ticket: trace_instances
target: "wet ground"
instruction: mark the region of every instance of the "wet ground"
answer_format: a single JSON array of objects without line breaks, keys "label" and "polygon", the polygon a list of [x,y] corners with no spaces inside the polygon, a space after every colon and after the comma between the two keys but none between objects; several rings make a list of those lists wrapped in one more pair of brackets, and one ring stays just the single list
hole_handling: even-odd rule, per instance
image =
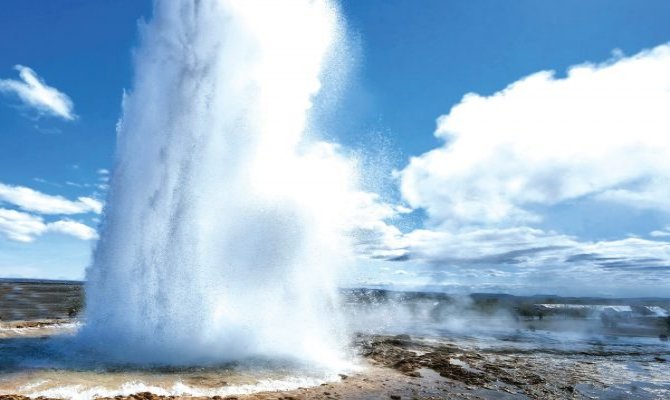
[{"label": "wet ground", "polygon": [[58,357],[57,343],[78,328],[75,321],[4,322],[0,331],[0,399],[55,398],[95,398],[137,399],[166,398],[311,399],[445,399],[665,399],[670,398],[670,345],[655,338],[565,337],[546,332],[516,331],[489,337],[477,336],[424,336],[359,334],[354,338],[353,347],[358,355],[358,365],[340,373],[303,369],[277,364],[242,363],[194,369],[155,369],[133,370],[69,362],[66,352]]},{"label": "wet ground", "polygon": [[501,306],[489,313],[480,305],[421,295],[403,299],[353,298],[345,305],[351,332],[360,332],[352,337],[350,363],[336,370],[307,365],[298,365],[288,360],[251,360],[194,368],[143,367],[102,364],[94,354],[78,347],[73,336],[81,326],[79,320],[67,316],[82,307],[81,286],[69,283],[45,284],[26,282],[19,285],[0,282],[0,375],[0,400],[37,398],[60,399],[138,399],[177,398],[215,399],[592,399],[670,399],[670,342],[662,340],[666,330],[663,320],[644,324],[630,320],[604,326],[599,319],[534,318],[520,319]]}]

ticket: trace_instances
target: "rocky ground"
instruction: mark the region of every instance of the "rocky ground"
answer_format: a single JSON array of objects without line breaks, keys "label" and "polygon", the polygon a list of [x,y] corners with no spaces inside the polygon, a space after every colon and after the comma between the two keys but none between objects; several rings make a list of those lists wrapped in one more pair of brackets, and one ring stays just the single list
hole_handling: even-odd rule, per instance
[{"label": "rocky ground", "polygon": [[[620,399],[670,399],[670,347],[660,340],[659,351],[630,347],[616,354],[594,347],[589,350],[524,350],[519,347],[488,347],[457,338],[400,335],[396,336],[363,334],[354,337],[352,344],[366,367],[359,372],[341,376],[341,380],[319,386],[280,392],[269,392],[223,397],[216,396],[212,399],[427,399],[576,399],[597,398]],[[76,319],[72,319],[83,305],[81,284],[69,282],[6,282],[0,280],[0,337],[9,347],[14,338],[40,338],[77,328]],[[545,319],[516,324],[521,331],[547,330],[562,331],[556,323],[565,322],[574,328],[575,321]],[[137,393],[130,396],[118,396],[113,398],[141,400],[175,398],[146,393]],[[640,332],[628,332],[620,328],[601,332],[606,337],[629,336]],[[28,400],[20,394],[0,395],[0,400]],[[655,331],[647,335],[650,339],[659,336]],[[431,304],[438,300],[429,298]]]},{"label": "rocky ground", "polygon": [[[215,396],[210,399],[255,399],[259,400],[318,399],[544,399],[600,398],[584,394],[577,388],[586,385],[593,388],[604,388],[608,384],[600,380],[597,369],[597,358],[590,361],[588,357],[575,357],[559,354],[502,350],[473,350],[443,339],[412,337],[405,335],[394,336],[360,335],[354,339],[354,346],[368,365],[361,373],[342,375],[340,381],[314,387],[282,392],[269,392],[225,397]],[[139,393],[129,396],[116,396],[115,400],[127,399],[140,400],[176,398],[155,395],[150,393]],[[39,323],[16,323],[18,329],[43,329],[48,322],[43,321]],[[0,400],[29,400],[21,395],[0,395]],[[649,362],[667,365],[670,379],[670,363],[664,357],[657,357]],[[644,398],[663,398],[661,391],[659,397],[639,397]],[[195,399],[206,399],[201,397],[189,397]],[[670,389],[667,394],[670,399]]]},{"label": "rocky ground", "polygon": [[83,288],[80,282],[58,281],[6,280],[0,278],[0,321],[32,320],[41,319],[65,319],[76,315],[83,305]]}]

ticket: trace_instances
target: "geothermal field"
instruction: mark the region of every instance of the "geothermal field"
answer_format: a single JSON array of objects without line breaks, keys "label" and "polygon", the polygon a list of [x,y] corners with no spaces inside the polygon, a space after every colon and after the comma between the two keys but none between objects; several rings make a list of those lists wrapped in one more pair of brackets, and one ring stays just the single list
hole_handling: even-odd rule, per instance
[{"label": "geothermal field", "polygon": [[[378,289],[348,289],[341,292],[346,330],[351,333],[336,364],[328,359],[303,360],[291,356],[261,355],[195,362],[187,358],[159,363],[150,358],[133,357],[131,362],[122,359],[122,348],[114,361],[104,357],[110,353],[82,346],[78,337],[84,321],[76,316],[82,301],[82,284],[75,282],[3,281],[2,286],[3,321],[0,327],[0,392],[3,399],[52,398],[89,399],[94,398],[155,399],[161,398],[296,399],[365,399],[388,398],[425,399],[566,399],[570,398],[639,399],[664,399],[670,392],[668,378],[670,318],[660,312],[670,306],[670,301],[661,299],[622,299],[521,297],[498,295],[453,296],[427,292],[394,292]],[[288,324],[283,330],[294,332]]]},{"label": "geothermal field", "polygon": [[[670,279],[670,230],[667,199],[669,79],[636,83],[635,77],[667,76],[670,47],[663,45],[628,58],[618,47],[607,62],[579,64],[561,75],[535,64],[523,72],[546,69],[487,97],[471,93],[480,82],[446,84],[464,92],[452,115],[438,117],[436,132],[422,146],[442,145],[398,166],[387,142],[358,152],[338,143],[332,131],[365,113],[375,114],[388,99],[372,101],[374,90],[363,88],[336,124],[328,112],[348,95],[358,72],[372,81],[412,64],[411,41],[441,44],[447,37],[428,38],[425,33],[389,36],[407,56],[365,76],[365,36],[352,31],[343,9],[358,11],[351,25],[374,13],[328,0],[255,1],[211,0],[155,0],[149,16],[137,24],[137,44],[132,51],[132,85],[121,94],[112,166],[97,171],[97,184],[30,178],[45,187],[97,191],[74,200],[0,182],[0,210],[0,267],[10,267],[0,280],[0,400],[76,399],[670,399]],[[38,111],[28,125],[45,132],[46,114],[83,127],[97,114],[85,108],[105,96],[94,96],[74,114],[72,101],[21,64],[15,67],[24,82],[0,79],[0,94],[11,94]],[[40,260],[13,256],[33,245],[63,247],[44,250],[52,277],[71,276],[66,238],[90,241],[90,260],[77,279],[38,279]],[[576,100],[550,102],[541,111],[531,108],[553,95],[567,94],[608,103],[613,109],[587,115],[590,106]],[[590,132],[608,132],[609,142],[588,138],[571,124],[577,117]],[[403,81],[397,102],[411,95],[422,71]],[[372,20],[368,33],[397,26],[380,17]],[[652,99],[637,125],[624,119]],[[77,175],[87,164],[73,159],[65,170]],[[450,15],[468,16],[467,7],[451,4]],[[462,47],[476,57],[484,40]],[[414,131],[405,129],[406,149],[412,149]],[[369,49],[370,64],[377,62],[379,49]],[[567,114],[551,120],[546,110]],[[536,139],[559,128],[553,139]],[[620,106],[632,98],[635,104],[625,111]],[[534,100],[522,102],[513,99],[530,94]],[[79,94],[96,92],[83,84]],[[45,140],[58,140],[54,129]]]}]

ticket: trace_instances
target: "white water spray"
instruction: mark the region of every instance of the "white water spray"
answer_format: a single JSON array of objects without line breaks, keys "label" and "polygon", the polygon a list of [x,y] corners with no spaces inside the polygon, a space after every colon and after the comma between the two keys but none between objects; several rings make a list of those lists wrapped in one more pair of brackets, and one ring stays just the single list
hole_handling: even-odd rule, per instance
[{"label": "white water spray", "polygon": [[338,359],[342,336],[338,314],[336,278],[342,262],[349,257],[349,246],[343,234],[343,221],[354,168],[352,164],[337,155],[334,146],[304,138],[310,107],[321,85],[320,78],[342,34],[337,9],[326,0],[257,1],[251,0],[158,0],[152,21],[141,29],[142,41],[136,56],[136,74],[133,91],[124,98],[122,118],[118,127],[117,157],[101,235],[87,279],[86,326],[81,333],[83,340],[120,361],[175,364],[189,364],[258,356],[279,356],[330,363]]}]

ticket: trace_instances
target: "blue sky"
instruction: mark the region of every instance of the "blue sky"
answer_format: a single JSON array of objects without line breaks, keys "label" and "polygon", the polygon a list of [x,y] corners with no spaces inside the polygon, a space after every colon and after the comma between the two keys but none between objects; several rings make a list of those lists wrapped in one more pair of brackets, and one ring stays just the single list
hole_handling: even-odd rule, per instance
[{"label": "blue sky", "polygon": [[[669,209],[663,199],[664,165],[661,160],[668,142],[660,132],[670,127],[663,115],[646,112],[667,105],[667,72],[654,76],[651,64],[665,66],[663,48],[652,54],[634,55],[670,43],[670,4],[666,1],[421,1],[345,1],[341,3],[350,36],[350,53],[354,60],[349,82],[338,106],[326,120],[330,139],[368,153],[379,171],[369,172],[383,182],[373,186],[386,204],[406,211],[385,213],[374,234],[376,246],[362,247],[359,270],[352,274],[354,283],[393,284],[517,292],[573,292],[577,294],[661,294],[670,286]],[[0,80],[21,83],[17,64],[65,97],[56,99],[61,114],[20,97],[14,89],[0,89],[0,185],[0,261],[0,276],[82,279],[96,235],[86,228],[96,228],[114,153],[115,131],[123,92],[132,82],[132,51],[137,39],[137,20],[150,17],[151,2],[136,0],[59,1],[6,0],[0,20]],[[640,123],[640,140],[623,133],[611,141],[607,132],[644,117],[657,122],[658,132]],[[641,103],[639,113],[610,124],[597,125],[604,117],[618,114]],[[581,80],[567,73],[570,67],[591,62],[592,79]],[[545,133],[554,150],[545,153],[541,143],[529,138],[532,132]],[[537,99],[511,86],[541,89],[546,98]],[[592,113],[583,115],[569,107],[581,98]],[[454,173],[453,164],[464,158],[473,164]],[[527,76],[550,70],[556,74],[526,81]],[[601,79],[613,92],[606,95],[601,86],[588,86]],[[462,100],[470,92],[479,95],[470,104]],[[470,149],[491,149],[495,156],[487,156]],[[627,86],[622,81],[635,82],[642,73],[650,78]],[[489,110],[494,106],[507,111],[503,116]],[[637,146],[641,143],[659,149],[659,153]],[[477,116],[494,122],[483,127]],[[543,118],[527,120],[524,111]],[[612,162],[631,155],[628,163]],[[568,136],[554,126],[571,131]],[[592,280],[605,282],[595,288]],[[544,176],[527,171],[546,171]],[[571,151],[581,145],[583,153]]]}]

